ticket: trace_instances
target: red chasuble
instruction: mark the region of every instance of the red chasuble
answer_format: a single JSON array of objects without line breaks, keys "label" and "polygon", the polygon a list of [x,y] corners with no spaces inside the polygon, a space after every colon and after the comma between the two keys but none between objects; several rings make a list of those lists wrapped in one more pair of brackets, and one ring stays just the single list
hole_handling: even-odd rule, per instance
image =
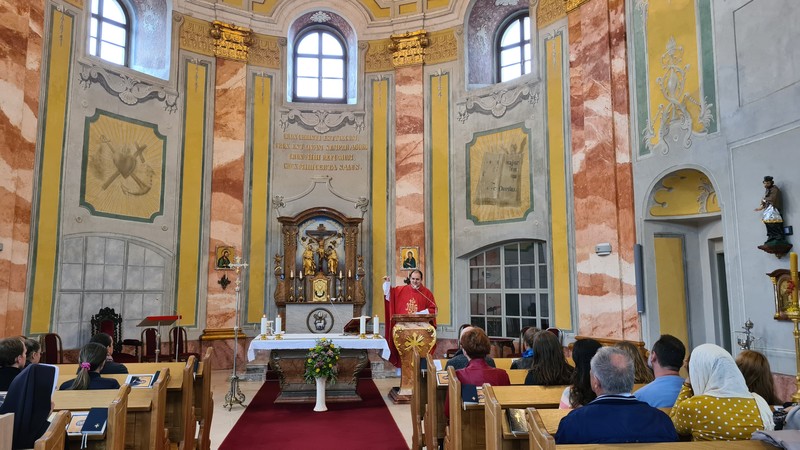
[{"label": "red chasuble", "polygon": [[[392,287],[389,291],[389,301],[385,308],[386,338],[391,354],[389,361],[398,368],[400,365],[400,359],[392,338],[392,330],[395,324],[392,318],[394,314],[400,314],[404,315],[413,314],[428,308],[429,314],[437,314],[437,307],[432,292],[422,285],[419,289],[415,289],[410,285],[402,285],[404,286]],[[434,317],[433,326],[436,327],[436,321]]]}]

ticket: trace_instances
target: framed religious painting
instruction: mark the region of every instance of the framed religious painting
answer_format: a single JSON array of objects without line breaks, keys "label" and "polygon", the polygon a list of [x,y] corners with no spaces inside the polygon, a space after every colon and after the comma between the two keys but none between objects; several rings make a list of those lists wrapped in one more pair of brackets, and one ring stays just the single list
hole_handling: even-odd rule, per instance
[{"label": "framed religious painting", "polygon": [[215,253],[215,270],[233,270],[230,266],[231,263],[234,262],[235,252],[235,247],[231,246],[217,246]]},{"label": "framed religious painting", "polygon": [[402,270],[409,271],[421,268],[420,267],[419,260],[419,247],[400,247],[400,266]]},{"label": "framed religious painting", "polygon": [[792,291],[794,288],[791,278],[791,274],[789,270],[785,269],[779,269],[767,274],[772,282],[774,290],[774,302],[776,311],[774,317],[775,320],[790,320],[786,312],[791,304],[791,299]]}]

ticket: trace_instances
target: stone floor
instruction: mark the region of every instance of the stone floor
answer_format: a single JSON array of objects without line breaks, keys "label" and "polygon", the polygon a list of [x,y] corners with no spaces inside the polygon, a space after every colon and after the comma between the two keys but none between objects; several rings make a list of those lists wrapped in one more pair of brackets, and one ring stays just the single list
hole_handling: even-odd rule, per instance
[{"label": "stone floor", "polygon": [[[240,417],[245,408],[237,405],[230,411],[223,407],[224,399],[230,388],[229,378],[232,373],[228,370],[213,370],[212,375],[212,389],[214,401],[214,412],[211,430],[211,449],[217,449]],[[380,392],[384,393],[384,400],[407,443],[410,447],[412,433],[410,409],[409,405],[394,405],[387,395],[392,387],[400,385],[398,377],[385,378],[374,378],[373,380]],[[246,396],[245,405],[251,400],[261,387],[262,381],[243,381],[239,383],[241,392]],[[382,372],[379,376],[386,376]],[[309,405],[310,409],[314,405]]]}]

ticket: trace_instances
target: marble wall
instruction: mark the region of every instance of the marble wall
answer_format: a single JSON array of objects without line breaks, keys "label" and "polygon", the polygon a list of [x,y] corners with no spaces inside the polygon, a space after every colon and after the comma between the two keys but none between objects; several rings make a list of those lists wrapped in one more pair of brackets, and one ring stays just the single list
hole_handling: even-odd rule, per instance
[{"label": "marble wall", "polygon": [[0,103],[0,207],[0,315],[0,336],[22,334],[23,314],[27,276],[27,266],[30,237],[31,211],[37,127],[38,123],[44,19],[44,2],[23,0],[5,0],[0,12],[0,95],[3,99]]}]

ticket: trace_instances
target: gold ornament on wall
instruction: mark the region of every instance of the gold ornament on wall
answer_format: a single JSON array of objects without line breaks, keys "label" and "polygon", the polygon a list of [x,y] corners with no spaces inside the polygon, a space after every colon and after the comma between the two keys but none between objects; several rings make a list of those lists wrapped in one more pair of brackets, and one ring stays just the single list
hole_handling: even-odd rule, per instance
[{"label": "gold ornament on wall", "polygon": [[424,56],[425,50],[429,45],[428,34],[424,29],[412,32],[408,32],[403,34],[390,36],[392,43],[388,48],[392,53],[392,62],[395,67],[401,67],[422,64]]},{"label": "gold ornament on wall", "polygon": [[223,58],[247,62],[248,58],[249,47],[253,44],[252,32],[249,28],[241,27],[231,24],[224,23],[219,21],[213,21],[210,36],[214,39],[214,55],[219,58]]}]

